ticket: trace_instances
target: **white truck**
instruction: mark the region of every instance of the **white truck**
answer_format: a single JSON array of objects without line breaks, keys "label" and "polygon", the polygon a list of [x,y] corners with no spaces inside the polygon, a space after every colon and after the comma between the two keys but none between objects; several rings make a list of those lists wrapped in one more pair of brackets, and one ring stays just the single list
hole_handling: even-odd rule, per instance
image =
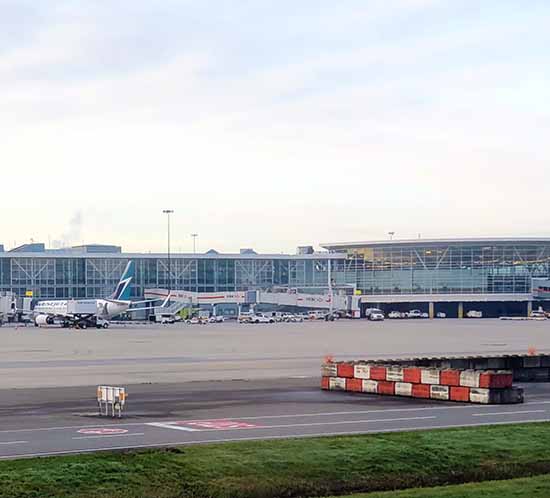
[{"label": "white truck", "polygon": [[[384,315],[383,311],[377,308],[367,308],[365,311],[365,317],[370,320],[376,320],[376,321],[384,319]],[[381,314],[382,318],[379,318]]]},{"label": "white truck", "polygon": [[155,321],[156,323],[167,324],[171,324],[175,323],[176,320],[174,314],[168,313],[155,313]]},{"label": "white truck", "polygon": [[466,317],[469,318],[482,318],[483,316],[483,315],[481,311],[471,310],[466,313]]}]

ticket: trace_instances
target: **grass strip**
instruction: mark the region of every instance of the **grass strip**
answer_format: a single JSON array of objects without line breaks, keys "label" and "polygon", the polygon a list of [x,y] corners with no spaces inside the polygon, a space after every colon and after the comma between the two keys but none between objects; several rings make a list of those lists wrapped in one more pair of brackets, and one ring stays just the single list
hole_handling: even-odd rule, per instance
[{"label": "grass strip", "polygon": [[407,490],[388,492],[378,492],[363,494],[357,494],[337,497],[340,498],[526,498],[547,498],[550,494],[550,475],[543,475],[534,477],[497,481],[487,481],[480,483],[472,483],[430,488],[418,488]]},{"label": "grass strip", "polygon": [[0,462],[0,498],[23,498],[74,497],[83,498],[110,497],[121,498],[138,497],[173,498],[177,497],[246,498],[302,497],[390,490],[505,479],[550,473],[550,423],[532,423],[396,433],[286,440],[242,442],[182,447],[174,449],[101,453]]}]

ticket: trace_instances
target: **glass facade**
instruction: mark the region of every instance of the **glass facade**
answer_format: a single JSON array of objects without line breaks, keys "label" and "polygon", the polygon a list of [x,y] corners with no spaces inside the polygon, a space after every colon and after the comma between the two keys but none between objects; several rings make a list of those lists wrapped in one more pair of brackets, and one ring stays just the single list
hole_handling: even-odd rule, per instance
[{"label": "glass facade", "polygon": [[[98,298],[107,296],[112,292],[130,259],[135,262],[136,275],[132,287],[132,297],[141,298],[146,288],[167,288],[169,284],[168,259],[162,256],[128,255],[123,254],[100,257],[95,254],[74,256],[58,255],[47,257],[41,255],[0,253],[0,291],[12,291],[21,296],[27,291],[32,291],[35,298]],[[198,292],[224,292],[254,290],[268,290],[274,287],[306,288],[315,291],[322,291],[328,287],[328,253],[318,256],[280,256],[268,257],[259,255],[244,257],[218,255],[214,257],[173,255],[171,259],[170,286],[174,289]],[[332,265],[336,267],[336,260],[345,259],[345,255],[335,255]]]},{"label": "glass facade", "polygon": [[[550,278],[550,240],[518,241],[433,241],[373,243],[326,246],[331,252],[306,255],[172,255],[170,283],[173,289],[201,292],[224,292],[279,288],[295,288],[313,292],[326,291],[330,277],[334,289],[359,290],[366,295],[426,294],[520,294],[531,293],[531,278]],[[169,283],[168,260],[164,255],[79,253],[46,250],[38,253],[0,252],[0,291],[12,291],[20,295],[32,290],[35,298],[96,298],[110,295],[130,258],[135,262],[136,274],[131,296],[141,298],[146,288],[167,288]]]},{"label": "glass facade", "polygon": [[431,242],[374,244],[361,247],[351,246],[347,248],[340,247],[335,249],[348,255],[346,260],[337,262],[336,274],[336,283],[354,283],[363,294],[371,295],[423,294],[510,294],[531,292],[531,278],[536,277],[550,277],[550,242],[523,242],[518,240],[517,242],[443,242]]}]

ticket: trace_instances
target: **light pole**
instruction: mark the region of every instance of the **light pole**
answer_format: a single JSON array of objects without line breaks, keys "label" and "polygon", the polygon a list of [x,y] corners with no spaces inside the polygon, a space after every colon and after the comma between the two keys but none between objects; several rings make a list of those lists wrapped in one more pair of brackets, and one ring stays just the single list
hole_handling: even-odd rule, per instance
[{"label": "light pole", "polygon": [[329,311],[330,315],[332,315],[334,310],[333,305],[333,300],[334,294],[333,296],[332,277],[332,271],[331,260],[329,257],[328,262],[328,273],[327,271],[328,281],[329,297],[330,301],[329,306]]},{"label": "light pole", "polygon": [[193,254],[197,253],[196,252],[196,239],[198,236],[198,234],[196,233],[192,233],[191,236],[193,239]]},{"label": "light pole", "polygon": [[391,232],[388,232],[389,237],[390,235],[390,240],[392,240],[394,235],[395,235],[395,232],[393,231],[389,231]]},{"label": "light pole", "polygon": [[174,211],[169,209],[166,209],[162,211],[162,213],[167,215],[167,246],[168,268],[168,295],[170,295],[171,289],[171,270],[170,247],[170,215],[174,213]]}]

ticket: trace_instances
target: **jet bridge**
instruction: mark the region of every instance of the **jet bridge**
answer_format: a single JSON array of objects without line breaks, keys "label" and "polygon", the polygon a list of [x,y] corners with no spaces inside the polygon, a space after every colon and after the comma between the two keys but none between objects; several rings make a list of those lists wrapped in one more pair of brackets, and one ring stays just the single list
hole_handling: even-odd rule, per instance
[{"label": "jet bridge", "polygon": [[[216,305],[221,304],[269,304],[277,306],[288,306],[307,309],[336,310],[343,310],[352,311],[359,310],[359,298],[355,296],[322,294],[314,294],[297,292],[291,289],[287,292],[246,291],[236,292],[201,293],[195,292],[174,290],[170,291],[170,299],[175,313],[184,308],[204,304]],[[167,289],[146,289],[144,295],[145,299],[164,299],[168,294]],[[175,303],[180,303],[179,309]]]}]

